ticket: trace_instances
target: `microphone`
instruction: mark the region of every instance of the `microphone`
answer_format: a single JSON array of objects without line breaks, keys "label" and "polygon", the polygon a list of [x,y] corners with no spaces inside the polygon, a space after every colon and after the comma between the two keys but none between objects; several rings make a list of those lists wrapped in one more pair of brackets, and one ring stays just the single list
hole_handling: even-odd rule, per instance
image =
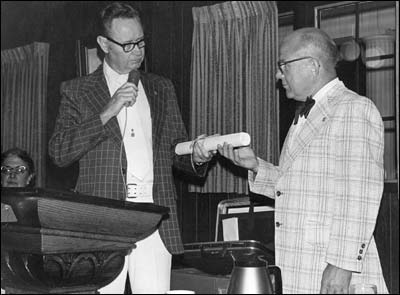
[{"label": "microphone", "polygon": [[[139,82],[140,76],[140,72],[137,70],[133,70],[129,73],[128,78],[128,82],[130,82],[136,85],[137,87]],[[130,103],[126,102],[124,104],[125,107],[128,107]]]},{"label": "microphone", "polygon": [[137,70],[133,70],[129,73],[128,80],[129,82],[134,83],[137,87],[139,82],[140,76],[140,72]]}]

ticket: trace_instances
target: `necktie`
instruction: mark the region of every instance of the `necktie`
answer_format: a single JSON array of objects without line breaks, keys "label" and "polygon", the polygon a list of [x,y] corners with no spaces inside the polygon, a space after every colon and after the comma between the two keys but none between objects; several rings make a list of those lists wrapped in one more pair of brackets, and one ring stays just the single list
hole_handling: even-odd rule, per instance
[{"label": "necktie", "polygon": [[296,108],[294,121],[294,125],[296,125],[298,121],[299,117],[304,116],[306,119],[311,109],[315,103],[315,100],[310,96],[308,96],[306,100],[307,101],[296,101]]}]

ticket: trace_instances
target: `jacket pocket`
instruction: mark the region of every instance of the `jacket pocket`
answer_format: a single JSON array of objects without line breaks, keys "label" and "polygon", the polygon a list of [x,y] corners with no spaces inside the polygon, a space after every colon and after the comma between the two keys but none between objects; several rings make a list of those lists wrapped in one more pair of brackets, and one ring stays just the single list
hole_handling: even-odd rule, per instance
[{"label": "jacket pocket", "polygon": [[328,224],[324,224],[324,223],[317,220],[306,220],[304,230],[304,239],[306,243],[307,244],[316,247],[322,247],[324,248],[328,246],[329,240],[330,231],[330,227]]}]

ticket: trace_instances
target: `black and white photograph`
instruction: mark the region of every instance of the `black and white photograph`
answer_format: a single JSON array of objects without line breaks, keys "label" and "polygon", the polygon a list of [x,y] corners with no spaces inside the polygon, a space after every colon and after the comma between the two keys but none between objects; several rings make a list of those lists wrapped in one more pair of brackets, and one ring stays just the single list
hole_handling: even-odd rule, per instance
[{"label": "black and white photograph", "polygon": [[399,104],[399,1],[1,1],[1,294],[399,294]]}]

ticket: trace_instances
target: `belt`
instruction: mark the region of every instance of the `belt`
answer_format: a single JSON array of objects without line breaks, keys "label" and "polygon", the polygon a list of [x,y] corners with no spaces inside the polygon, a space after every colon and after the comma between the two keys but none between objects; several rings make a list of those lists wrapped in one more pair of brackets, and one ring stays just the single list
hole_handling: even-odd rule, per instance
[{"label": "belt", "polygon": [[148,197],[148,198],[152,197],[153,189],[153,184],[151,183],[128,183],[127,186],[127,198],[131,198]]}]

